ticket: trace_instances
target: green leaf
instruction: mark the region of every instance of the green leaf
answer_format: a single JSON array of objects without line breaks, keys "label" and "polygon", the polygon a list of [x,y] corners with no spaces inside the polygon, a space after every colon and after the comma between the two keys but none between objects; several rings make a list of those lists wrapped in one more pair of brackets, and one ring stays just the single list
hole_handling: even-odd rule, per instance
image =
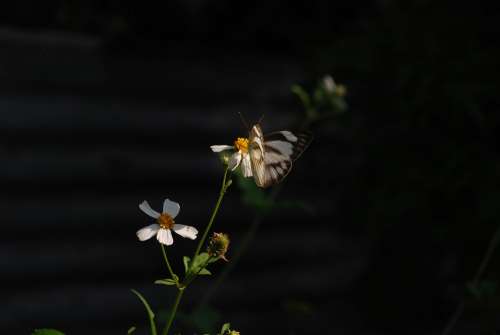
[{"label": "green leaf", "polygon": [[209,258],[209,257],[208,253],[204,252],[197,255],[193,262],[193,264],[191,270],[193,273],[202,274],[210,274],[208,270],[204,271],[203,271],[208,262]]},{"label": "green leaf", "polygon": [[225,333],[230,331],[230,323],[225,323],[222,327],[220,331],[219,335],[224,335]]},{"label": "green leaf", "polygon": [[147,311],[149,318],[153,319],[155,315],[147,301],[139,292],[133,289],[130,290],[140,299]]},{"label": "green leaf", "polygon": [[187,274],[189,269],[190,259],[190,257],[186,256],[183,257],[183,262],[185,269],[185,273]]},{"label": "green leaf", "polygon": [[220,258],[221,257],[210,257],[208,261],[209,264],[217,262]]},{"label": "green leaf", "polygon": [[161,280],[157,280],[153,283],[158,284],[170,286],[177,285],[177,282],[175,280],[171,279],[159,279]]},{"label": "green leaf", "polygon": [[321,88],[317,88],[314,90],[313,99],[316,104],[320,104],[325,100],[324,98],[326,94],[325,93],[324,88],[320,87]]},{"label": "green leaf", "polygon": [[37,329],[31,334],[34,335],[66,335],[60,331],[53,329]]},{"label": "green leaf", "polygon": [[291,92],[295,94],[301,101],[306,110],[310,108],[311,105],[310,100],[309,94],[300,86],[298,85],[293,85],[291,88]]},{"label": "green leaf", "polygon": [[204,268],[201,270],[200,270],[198,274],[201,275],[211,275],[211,273],[208,269]]},{"label": "green leaf", "polygon": [[150,306],[145,298],[137,291],[133,289],[131,289],[132,293],[133,293],[140,299],[144,306],[147,312],[150,323],[151,330],[151,334],[153,335],[157,335],[157,331],[156,326],[154,319],[155,316]]},{"label": "green leaf", "polygon": [[208,253],[204,252],[199,254],[198,254],[194,260],[193,265],[193,267],[199,267],[207,263],[209,257]]},{"label": "green leaf", "polygon": [[211,259],[208,253],[204,252],[197,255],[193,261],[192,261],[189,269],[188,270],[188,274],[203,275],[210,275],[211,273],[207,268],[206,270],[206,265],[208,264]]},{"label": "green leaf", "polygon": [[129,328],[127,332],[128,335],[132,334],[136,329],[136,328],[137,327],[133,326]]}]

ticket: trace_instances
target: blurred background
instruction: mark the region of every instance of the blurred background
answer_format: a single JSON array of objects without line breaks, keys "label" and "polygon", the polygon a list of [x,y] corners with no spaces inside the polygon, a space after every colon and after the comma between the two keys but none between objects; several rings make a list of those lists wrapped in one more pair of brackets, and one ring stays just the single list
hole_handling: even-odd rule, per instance
[{"label": "blurred background", "polygon": [[[183,334],[213,333],[226,321],[243,334],[493,334],[500,332],[500,295],[496,290],[500,261],[496,245],[499,238],[500,148],[498,102],[498,11],[482,2],[361,0],[347,1],[317,0],[299,4],[275,0],[260,3],[196,0],[151,4],[134,1],[19,1],[0,4],[0,173],[2,233],[0,248],[1,281],[0,334],[30,334],[34,328],[57,328],[69,334],[125,334],[131,325],[137,327],[135,334],[148,334],[146,311],[129,289],[134,287],[149,300],[162,324],[176,290],[152,282],[167,276],[157,242],[137,242],[135,231],[151,222],[137,207],[145,199],[158,210],[166,196],[182,205],[177,222],[205,228],[223,176],[221,163],[208,147],[213,144],[228,144],[247,133],[237,113],[254,122],[263,115],[264,132],[309,126],[316,138],[277,192],[274,208],[263,211],[255,202],[269,193],[255,195],[246,185],[232,185],[214,227],[231,235],[230,263],[212,266],[213,277],[200,277],[186,293],[174,328]],[[312,95],[326,73],[346,88],[333,105],[322,106],[313,120],[291,85]],[[182,255],[191,255],[196,243],[178,237],[168,251],[176,272],[182,273]]]}]

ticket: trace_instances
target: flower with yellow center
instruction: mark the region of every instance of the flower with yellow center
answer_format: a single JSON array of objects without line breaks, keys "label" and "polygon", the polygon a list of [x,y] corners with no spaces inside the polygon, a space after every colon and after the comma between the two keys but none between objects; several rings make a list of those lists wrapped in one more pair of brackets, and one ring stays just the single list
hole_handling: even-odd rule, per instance
[{"label": "flower with yellow center", "polygon": [[243,138],[239,137],[238,139],[234,141],[234,147],[239,151],[246,154],[247,152],[248,154],[248,145],[249,141],[247,138]]},{"label": "flower with yellow center", "polygon": [[172,230],[181,236],[192,240],[196,239],[198,231],[193,227],[175,223],[174,219],[178,214],[180,210],[180,205],[177,203],[165,198],[163,205],[163,210],[161,214],[151,208],[147,201],[143,201],[139,206],[142,211],[149,216],[155,219],[157,223],[147,226],[137,231],[137,236],[140,241],[145,241],[156,235],[158,241],[163,244],[168,245],[173,244],[173,239],[171,231]]},{"label": "flower with yellow center", "polygon": [[158,217],[157,222],[160,227],[161,228],[166,229],[172,229],[175,223],[172,217],[167,213],[163,213]]},{"label": "flower with yellow center", "polygon": [[250,157],[248,153],[249,142],[248,138],[238,137],[234,142],[234,146],[226,145],[213,145],[210,147],[213,152],[220,152],[228,150],[232,150],[234,152],[229,159],[228,164],[229,168],[234,171],[241,163],[241,170],[244,177],[252,177],[251,162]]}]

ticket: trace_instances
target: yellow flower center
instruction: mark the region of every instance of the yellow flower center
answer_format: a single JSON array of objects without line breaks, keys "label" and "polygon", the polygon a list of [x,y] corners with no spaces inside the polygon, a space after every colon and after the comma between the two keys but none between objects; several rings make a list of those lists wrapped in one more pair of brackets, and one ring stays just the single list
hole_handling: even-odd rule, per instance
[{"label": "yellow flower center", "polygon": [[166,229],[171,229],[175,223],[173,219],[169,214],[165,213],[163,213],[158,217],[157,222],[160,226],[161,228]]},{"label": "yellow flower center", "polygon": [[243,153],[247,153],[248,151],[248,145],[249,141],[247,138],[243,138],[239,137],[235,142],[234,140],[234,145],[238,151],[242,152]]}]

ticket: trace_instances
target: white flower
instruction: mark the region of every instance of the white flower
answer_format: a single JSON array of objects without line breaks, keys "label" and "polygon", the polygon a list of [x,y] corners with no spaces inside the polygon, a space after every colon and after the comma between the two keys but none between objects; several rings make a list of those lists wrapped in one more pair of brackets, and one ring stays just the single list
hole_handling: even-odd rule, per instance
[{"label": "white flower", "polygon": [[173,239],[171,230],[182,236],[193,240],[196,239],[198,233],[197,229],[193,227],[175,223],[174,220],[180,210],[180,205],[177,203],[165,198],[163,205],[163,210],[161,214],[151,208],[147,201],[143,201],[139,206],[142,211],[149,216],[157,220],[157,223],[149,225],[137,231],[137,236],[140,241],[145,241],[156,235],[158,241],[165,245],[173,245]]},{"label": "white flower", "polygon": [[241,163],[241,169],[244,177],[252,177],[251,161],[248,152],[248,146],[249,140],[246,138],[238,138],[234,142],[234,146],[226,145],[213,145],[210,147],[213,152],[220,152],[228,150],[233,150],[235,151],[231,156],[228,163],[229,168],[234,171]]}]

